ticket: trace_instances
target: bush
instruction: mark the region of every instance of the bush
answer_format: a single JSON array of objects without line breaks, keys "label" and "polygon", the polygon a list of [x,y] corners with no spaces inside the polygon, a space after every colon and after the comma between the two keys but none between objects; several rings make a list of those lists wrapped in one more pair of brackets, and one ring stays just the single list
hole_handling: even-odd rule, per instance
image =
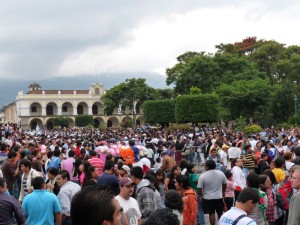
[{"label": "bush", "polygon": [[53,125],[56,126],[60,126],[61,128],[66,127],[70,126],[69,125],[69,121],[67,117],[59,116],[58,117],[54,117],[53,120]]},{"label": "bush", "polygon": [[249,134],[258,133],[262,131],[263,130],[261,126],[254,124],[249,126],[246,126],[244,129],[245,134]]},{"label": "bush", "polygon": [[93,120],[93,116],[91,115],[78,115],[77,117],[76,115],[75,121],[75,125],[79,127],[84,127],[90,124],[93,124],[94,122]]},{"label": "bush", "polygon": [[158,123],[160,124],[164,123],[166,124],[170,123],[175,122],[175,100],[171,99],[167,100],[149,100],[144,102],[143,105],[143,117],[145,122],[147,123],[154,124]]},{"label": "bush", "polygon": [[167,131],[182,130],[189,130],[194,129],[187,124],[172,124],[168,127],[164,129]]}]

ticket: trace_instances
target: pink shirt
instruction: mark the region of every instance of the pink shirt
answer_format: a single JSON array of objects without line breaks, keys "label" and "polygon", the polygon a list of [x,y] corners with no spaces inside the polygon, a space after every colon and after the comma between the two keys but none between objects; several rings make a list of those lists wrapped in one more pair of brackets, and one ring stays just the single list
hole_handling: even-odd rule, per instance
[{"label": "pink shirt", "polygon": [[74,177],[73,174],[73,167],[74,167],[73,163],[75,160],[76,159],[69,157],[71,158],[69,158],[65,160],[63,160],[62,164],[61,169],[64,170],[68,171],[70,175],[70,180],[79,180],[79,178],[78,177]]},{"label": "pink shirt", "polygon": [[225,192],[225,197],[233,198],[234,196],[234,185],[233,181],[231,181],[227,180],[227,184]]}]

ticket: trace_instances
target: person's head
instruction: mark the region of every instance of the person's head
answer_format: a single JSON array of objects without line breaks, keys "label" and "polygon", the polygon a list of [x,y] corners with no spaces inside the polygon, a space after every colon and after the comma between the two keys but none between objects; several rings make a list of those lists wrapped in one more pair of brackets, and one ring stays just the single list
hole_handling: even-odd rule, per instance
[{"label": "person's head", "polygon": [[131,167],[130,173],[132,177],[132,179],[135,184],[139,184],[139,183],[143,178],[143,169],[141,167],[137,166],[136,166],[132,168]]},{"label": "person's head", "polygon": [[179,166],[175,165],[174,165],[171,170],[172,176],[176,176],[175,177],[180,175],[181,173],[181,168]]},{"label": "person's head", "polygon": [[124,177],[119,181],[120,191],[120,196],[123,197],[123,198],[128,200],[133,195],[134,191],[134,182],[128,177]]},{"label": "person's head", "polygon": [[213,160],[207,160],[205,163],[205,169],[207,170],[211,170],[216,169],[216,162]]},{"label": "person's head", "polygon": [[275,176],[273,172],[269,169],[268,169],[264,171],[263,174],[264,175],[268,176],[269,177],[272,184],[273,186],[273,184],[277,184],[277,181]]},{"label": "person's head", "polygon": [[70,151],[69,149],[68,156],[72,158],[73,157],[75,156],[75,151],[71,149]]},{"label": "person's head", "polygon": [[162,182],[165,178],[165,174],[163,170],[164,169],[159,168],[161,169],[156,170],[155,177],[156,175],[156,179]]},{"label": "person's head", "polygon": [[90,154],[92,157],[97,156],[97,154],[93,149],[90,153]]},{"label": "person's head", "polygon": [[37,190],[46,189],[46,185],[45,181],[43,177],[37,176],[39,177],[35,177],[32,181],[32,184],[30,185],[32,185],[34,190]]},{"label": "person's head", "polygon": [[19,163],[21,169],[23,173],[28,173],[30,171],[31,167],[31,161],[28,160],[28,159],[24,159],[20,161],[20,165]]},{"label": "person's head", "polygon": [[259,175],[254,173],[250,173],[250,175],[249,173],[246,179],[247,183],[247,185],[248,187],[253,188],[259,188]]},{"label": "person's head", "polygon": [[275,167],[275,162],[273,161],[271,161],[269,165],[270,169],[272,170],[277,167]]},{"label": "person's head", "polygon": [[286,161],[288,161],[292,160],[293,155],[292,152],[288,152],[290,151],[286,152],[285,152],[283,156]]},{"label": "person's head", "polygon": [[70,181],[70,176],[69,172],[65,170],[62,170],[58,172],[56,181],[58,186],[61,187],[67,182]]},{"label": "person's head", "polygon": [[53,152],[54,156],[57,157],[58,157],[62,154],[60,150],[59,149],[55,149]]},{"label": "person's head", "polygon": [[6,192],[7,188],[7,186],[5,178],[1,177],[0,178],[0,193],[2,193]]},{"label": "person's head", "polygon": [[217,155],[217,149],[216,148],[212,148],[210,152],[211,156],[214,157]]},{"label": "person's head", "polygon": [[118,202],[115,198],[114,194],[109,188],[96,185],[92,185],[94,186],[89,186],[83,189],[74,196],[71,203],[71,212],[70,210],[73,225],[120,225],[120,216],[121,208]]},{"label": "person's head", "polygon": [[187,167],[187,172],[190,173],[195,173],[196,171],[196,165],[193,163],[190,162],[188,163],[186,169]]},{"label": "person's head", "polygon": [[294,152],[296,156],[296,157],[300,157],[300,147],[296,147],[294,151]]},{"label": "person's head", "polygon": [[245,148],[246,152],[251,152],[251,145],[246,145]]},{"label": "person's head", "polygon": [[18,154],[14,151],[10,151],[7,156],[7,158],[13,161],[17,155]]},{"label": "person's head", "polygon": [[233,176],[232,172],[230,170],[226,170],[225,173],[224,173],[227,179],[228,180],[232,180]]},{"label": "person's head", "polygon": [[15,152],[20,152],[22,149],[20,145],[15,145],[13,149]]},{"label": "person's head", "polygon": [[119,171],[119,173],[122,177],[128,174],[130,174],[130,168],[126,165],[122,165],[122,166]]},{"label": "person's head", "polygon": [[58,171],[56,168],[52,167],[47,169],[47,174],[49,178],[53,180],[57,175]]},{"label": "person's head", "polygon": [[31,168],[37,171],[41,172],[42,168],[41,165],[42,167],[40,160],[34,160],[33,162],[32,160]]},{"label": "person's head", "polygon": [[163,209],[158,209],[152,213],[146,222],[145,225],[179,225],[180,223],[178,217],[170,209],[166,208],[161,208]]},{"label": "person's head", "polygon": [[244,188],[240,193],[237,200],[236,207],[241,209],[245,211],[248,214],[252,213],[257,203],[259,202],[260,198],[257,191],[251,188]]},{"label": "person's head", "polygon": [[114,162],[109,160],[107,162],[106,160],[104,167],[104,169],[107,173],[109,171],[111,173],[115,172],[114,171]]},{"label": "person's head", "polygon": [[135,144],[135,140],[129,140],[129,144],[130,146],[134,146]]},{"label": "person's head", "polygon": [[87,173],[90,174],[91,178],[96,180],[98,177],[98,168],[94,166],[89,166],[91,167],[88,167]]},{"label": "person's head", "polygon": [[85,172],[89,170],[87,169],[91,166],[90,162],[86,161],[84,161],[79,167],[80,172]]},{"label": "person's head", "polygon": [[189,184],[187,176],[181,175],[180,175],[176,177],[175,186],[177,190],[182,191],[180,190],[185,190],[189,189]]},{"label": "person's head", "polygon": [[188,167],[187,166],[188,163],[186,159],[181,159],[179,165],[181,169],[182,170]]},{"label": "person's head", "polygon": [[180,211],[178,212],[182,212],[183,210],[183,203],[181,195],[175,190],[170,190],[166,193],[165,198],[165,202],[164,202],[166,207],[170,209],[174,209]]},{"label": "person's head", "polygon": [[261,152],[261,158],[260,156],[261,160],[267,160],[268,156],[267,153],[263,152],[262,154]]},{"label": "person's head", "polygon": [[300,190],[300,169],[296,169],[292,176],[291,175],[291,179],[290,179],[292,187],[297,190]]},{"label": "person's head", "polygon": [[285,165],[285,160],[283,158],[279,157],[277,158],[276,158],[274,162],[275,164],[275,168],[283,168]]},{"label": "person's head", "polygon": [[264,175],[260,175],[259,177],[259,181],[260,185],[261,185],[266,189],[272,189],[272,183],[270,178],[268,177],[270,176]]}]

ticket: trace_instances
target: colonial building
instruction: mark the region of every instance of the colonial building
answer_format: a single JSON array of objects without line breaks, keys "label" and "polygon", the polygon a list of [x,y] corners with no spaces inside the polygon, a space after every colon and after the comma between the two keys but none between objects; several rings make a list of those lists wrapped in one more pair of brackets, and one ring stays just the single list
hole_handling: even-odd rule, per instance
[{"label": "colonial building", "polygon": [[[68,118],[69,122],[69,127],[75,126],[75,117],[78,115],[92,115],[94,119],[94,127],[99,127],[100,124],[109,127],[119,127],[121,124],[133,119],[133,114],[129,109],[126,109],[124,114],[120,109],[115,109],[115,110],[112,116],[108,116],[104,115],[104,107],[101,101],[101,97],[106,93],[102,84],[92,84],[89,90],[42,90],[40,85],[35,82],[29,85],[29,91],[25,94],[21,90],[18,94],[15,101],[4,107],[4,122],[9,122],[16,123],[23,129],[35,129],[36,125],[40,127],[46,127],[49,129],[53,129],[53,118],[57,116],[63,116]],[[143,122],[138,103],[134,114],[134,118],[136,118],[136,123],[141,125]]]}]

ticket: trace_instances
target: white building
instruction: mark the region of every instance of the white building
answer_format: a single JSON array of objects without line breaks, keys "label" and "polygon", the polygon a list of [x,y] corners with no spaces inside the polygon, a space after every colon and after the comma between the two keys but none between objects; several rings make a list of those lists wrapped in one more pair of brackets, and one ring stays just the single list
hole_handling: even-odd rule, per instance
[{"label": "white building", "polygon": [[[49,130],[53,128],[53,118],[57,116],[63,116],[69,118],[69,127],[73,127],[75,124],[75,117],[78,115],[93,115],[94,121],[94,126],[97,127],[101,124],[108,127],[120,127],[121,123],[133,119],[132,111],[128,110],[123,114],[116,109],[115,110],[112,116],[108,116],[104,115],[104,108],[100,98],[106,93],[102,84],[92,84],[89,90],[42,90],[40,85],[34,82],[28,87],[29,91],[25,94],[21,90],[18,94],[15,101],[4,107],[4,122],[9,122],[16,123],[23,129],[35,129],[36,125],[42,127],[46,126]],[[137,105],[136,112],[136,123],[139,124],[143,123],[139,105]]]}]

